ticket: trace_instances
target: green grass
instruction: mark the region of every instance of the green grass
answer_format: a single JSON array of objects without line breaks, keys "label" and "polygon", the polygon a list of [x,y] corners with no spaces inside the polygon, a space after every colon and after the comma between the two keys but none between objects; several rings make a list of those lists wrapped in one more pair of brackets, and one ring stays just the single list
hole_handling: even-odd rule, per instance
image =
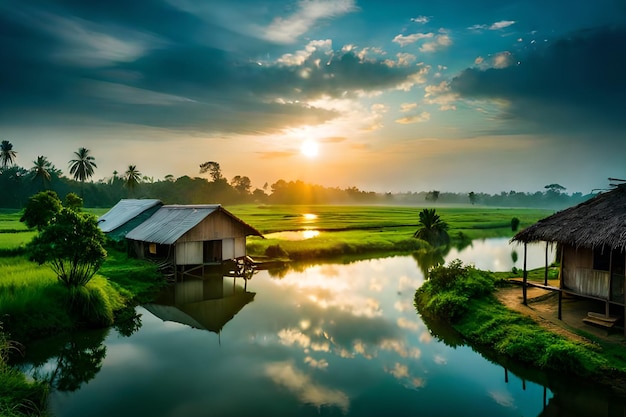
[{"label": "green grass", "polygon": [[[626,375],[626,356],[623,352],[623,346],[598,341],[594,343],[590,342],[574,341],[568,338],[546,330],[529,317],[508,309],[492,295],[492,290],[503,283],[504,274],[489,274],[493,280],[491,284],[475,280],[476,275],[453,271],[455,275],[444,275],[445,279],[433,280],[433,274],[415,293],[415,306],[422,316],[444,319],[472,345],[484,349],[499,357],[530,365],[536,368],[561,372],[569,375],[590,378],[602,383],[610,383],[607,378],[619,376],[623,379]],[[447,268],[443,266],[432,271]]]},{"label": "green grass", "polygon": [[[418,221],[422,207],[367,206],[264,206],[242,205],[227,208],[231,212],[262,232],[268,234],[281,231],[294,231],[311,229],[321,231],[318,237],[298,241],[248,238],[248,251],[251,256],[263,256],[268,247],[278,245],[285,251],[290,259],[299,260],[350,254],[406,252],[416,250],[422,247],[412,237],[419,226]],[[464,240],[495,237],[511,237],[515,233],[511,229],[511,218],[516,217],[521,220],[520,227],[525,227],[552,213],[548,210],[479,208],[471,207],[455,208],[444,207],[437,208],[437,212],[448,225],[453,245],[458,242],[458,237],[461,232]],[[304,216],[308,214],[316,216]]]}]

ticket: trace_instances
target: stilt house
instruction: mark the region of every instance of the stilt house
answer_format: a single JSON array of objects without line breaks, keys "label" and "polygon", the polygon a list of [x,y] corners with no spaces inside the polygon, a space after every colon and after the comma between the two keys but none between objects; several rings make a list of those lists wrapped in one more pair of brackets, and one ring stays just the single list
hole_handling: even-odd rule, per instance
[{"label": "stilt house", "polygon": [[[556,213],[517,233],[512,240],[526,244],[536,242],[546,242],[557,245],[560,258],[559,285],[559,294],[567,293],[599,300],[605,301],[605,318],[609,318],[609,309],[611,305],[623,306],[626,313],[625,284],[626,246],[626,184],[622,184],[609,191],[601,193],[583,203]],[[559,297],[559,319],[561,308],[561,297]],[[524,295],[526,286],[526,279],[524,279]]]},{"label": "stilt house", "polygon": [[153,215],[163,204],[159,199],[122,199],[106,213],[98,218],[98,224],[101,230],[111,239],[117,241],[122,241],[130,231]]},{"label": "stilt house", "polygon": [[149,218],[128,233],[126,237],[131,247],[139,258],[152,258],[165,260],[173,266],[176,272],[183,274],[203,270],[205,266],[219,264],[225,261],[246,258],[246,236],[263,236],[260,232],[226,210],[220,205],[164,205]]}]

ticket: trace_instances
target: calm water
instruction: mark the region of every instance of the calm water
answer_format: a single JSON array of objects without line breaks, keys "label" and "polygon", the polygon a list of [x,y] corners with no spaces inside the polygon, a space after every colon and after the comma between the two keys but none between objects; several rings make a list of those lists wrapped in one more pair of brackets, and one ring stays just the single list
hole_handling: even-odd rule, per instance
[{"label": "calm water", "polygon": [[[247,285],[247,292],[231,278],[184,282],[163,295],[157,303],[136,308],[140,318],[130,327],[77,334],[69,338],[47,340],[31,347],[23,367],[25,372],[50,379],[56,388],[49,403],[55,416],[310,416],[329,415],[358,416],[591,416],[622,415],[625,402],[577,382],[490,361],[466,346],[448,327],[422,321],[413,307],[414,290],[423,283],[423,275],[414,257],[405,256],[340,264],[305,266],[278,274],[260,270]],[[503,239],[478,242],[461,253],[451,252],[445,259],[463,258],[481,268],[495,270],[494,265],[512,268],[511,250]],[[536,247],[529,258],[529,268],[543,266],[545,247]],[[518,264],[524,258],[520,247]]]}]

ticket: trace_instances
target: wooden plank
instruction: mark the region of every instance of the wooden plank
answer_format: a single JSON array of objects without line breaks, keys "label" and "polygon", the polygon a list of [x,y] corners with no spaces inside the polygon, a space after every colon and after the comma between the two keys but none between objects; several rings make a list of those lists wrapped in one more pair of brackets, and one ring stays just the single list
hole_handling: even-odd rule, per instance
[{"label": "wooden plank", "polygon": [[587,318],[583,318],[583,322],[587,323],[588,324],[594,324],[602,327],[611,328],[615,325],[615,322],[610,322],[602,320],[597,319],[592,317],[585,317]]},{"label": "wooden plank", "polygon": [[610,316],[608,316],[608,317],[601,313],[592,312],[588,312],[588,317],[598,320],[615,323],[620,319],[620,317]]}]

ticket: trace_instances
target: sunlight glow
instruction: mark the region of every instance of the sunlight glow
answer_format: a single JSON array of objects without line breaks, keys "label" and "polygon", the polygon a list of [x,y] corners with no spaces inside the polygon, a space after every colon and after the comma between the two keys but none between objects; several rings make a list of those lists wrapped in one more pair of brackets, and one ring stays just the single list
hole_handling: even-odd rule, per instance
[{"label": "sunlight glow", "polygon": [[319,151],[319,147],[317,143],[313,140],[308,139],[303,142],[300,149],[302,154],[308,158],[314,158],[318,156]]}]

